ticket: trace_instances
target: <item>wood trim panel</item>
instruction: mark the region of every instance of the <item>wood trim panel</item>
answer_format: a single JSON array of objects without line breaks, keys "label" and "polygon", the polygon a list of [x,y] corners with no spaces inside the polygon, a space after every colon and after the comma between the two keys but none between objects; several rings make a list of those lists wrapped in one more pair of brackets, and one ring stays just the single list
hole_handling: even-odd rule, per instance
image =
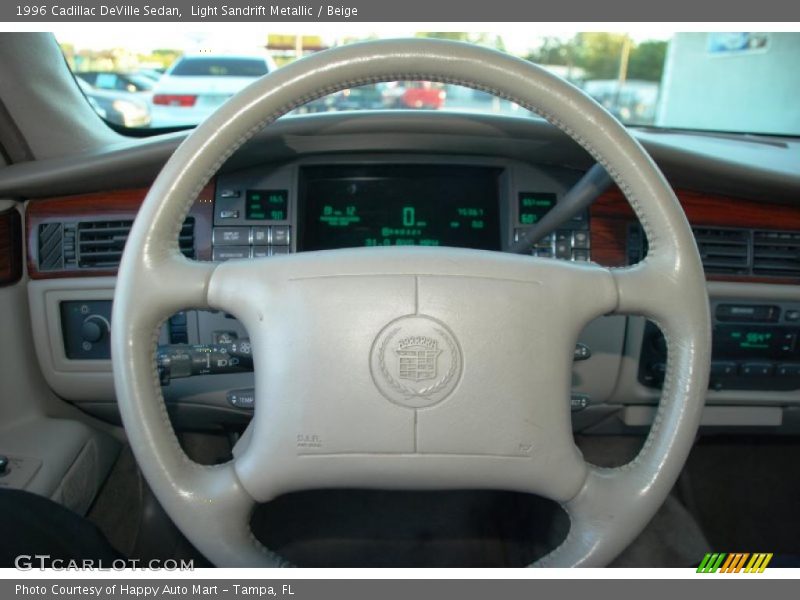
[{"label": "wood trim panel", "polygon": [[[51,222],[74,221],[82,218],[93,219],[122,220],[134,219],[148,191],[147,188],[130,189],[36,200],[28,203],[26,215],[27,262],[30,279],[61,278],[65,277],[110,276],[116,274],[116,269],[89,269],[54,271],[40,271],[38,267],[38,252],[37,233],[41,224]],[[211,260],[212,255],[211,240],[213,220],[213,206],[215,190],[215,183],[212,179],[203,189],[188,214],[196,219],[194,227],[196,259],[206,261]]]},{"label": "wood trim panel", "polygon": [[[757,202],[684,190],[675,190],[691,226],[732,227],[800,231],[800,207],[783,204]],[[635,215],[619,189],[615,188],[603,194],[591,208],[592,259],[605,266],[623,266],[627,263],[626,242],[628,225],[636,222]],[[709,274],[707,280],[759,283],[800,284],[800,278],[744,276]]]},{"label": "wood trim panel", "polygon": [[0,212],[0,286],[6,286],[18,282],[22,275],[22,248],[21,217],[15,206]]}]

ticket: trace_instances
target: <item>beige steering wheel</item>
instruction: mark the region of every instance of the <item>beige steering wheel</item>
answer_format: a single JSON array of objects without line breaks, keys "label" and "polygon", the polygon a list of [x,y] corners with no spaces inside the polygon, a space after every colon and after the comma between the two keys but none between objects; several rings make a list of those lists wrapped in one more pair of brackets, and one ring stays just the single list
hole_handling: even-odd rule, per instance
[{"label": "beige steering wheel", "polygon": [[[704,401],[710,357],[710,323],[704,275],[692,234],[677,199],[654,163],[620,123],[578,89],[532,64],[495,51],[460,43],[429,40],[392,40],[346,46],[305,58],[262,78],[231,99],[187,137],[158,176],[135,221],[119,270],[112,320],[113,367],[119,407],[130,444],[147,481],[174,522],[205,556],[218,566],[280,566],[287,563],[256,541],[248,524],[254,505],[290,491],[328,487],[403,489],[505,489],[535,493],[561,503],[572,523],[565,541],[535,566],[603,566],[623,550],[651,519],[673,485],[692,446]],[[264,126],[301,104],[337,90],[387,80],[429,80],[469,86],[503,97],[541,114],[584,147],[612,175],[640,219],[650,244],[648,258],[634,267],[612,270],[595,265],[453,248],[382,248],[326,251],[220,264],[187,261],[179,252],[177,232],[197,194],[231,154]],[[193,463],[180,448],[168,418],[155,369],[154,353],[158,326],[173,313],[184,308],[217,308],[233,314],[247,327],[253,346],[256,387],[255,416],[228,464],[210,467]],[[669,362],[657,415],[641,454],[622,468],[602,469],[585,462],[572,437],[569,403],[573,347],[585,323],[604,314],[641,314],[660,324],[668,342]],[[438,357],[437,377],[427,386],[411,386],[398,377],[397,349],[410,340],[425,345]]]}]

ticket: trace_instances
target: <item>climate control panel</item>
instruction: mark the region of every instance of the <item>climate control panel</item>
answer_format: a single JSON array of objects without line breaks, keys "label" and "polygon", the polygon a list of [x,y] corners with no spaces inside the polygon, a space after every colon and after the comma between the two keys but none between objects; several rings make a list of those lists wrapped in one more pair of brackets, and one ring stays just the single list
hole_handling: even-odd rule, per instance
[{"label": "climate control panel", "polygon": [[[712,303],[713,330],[712,335],[712,356],[709,385],[710,389],[769,390],[791,390],[800,389],[800,303],[785,303],[781,302],[757,303],[717,300]],[[645,329],[640,358],[638,376],[640,383],[649,387],[662,387],[667,361],[667,349],[664,337],[659,329],[649,321]]]}]

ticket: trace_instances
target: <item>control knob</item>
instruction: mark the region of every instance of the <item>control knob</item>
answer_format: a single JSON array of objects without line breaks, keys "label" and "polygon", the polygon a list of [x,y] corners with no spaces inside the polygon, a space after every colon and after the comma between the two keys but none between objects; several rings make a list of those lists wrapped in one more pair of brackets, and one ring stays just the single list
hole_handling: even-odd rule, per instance
[{"label": "control knob", "polygon": [[95,343],[100,341],[108,334],[110,327],[108,320],[103,316],[94,314],[96,315],[89,315],[83,322],[81,328],[81,336],[84,341],[91,343]]}]

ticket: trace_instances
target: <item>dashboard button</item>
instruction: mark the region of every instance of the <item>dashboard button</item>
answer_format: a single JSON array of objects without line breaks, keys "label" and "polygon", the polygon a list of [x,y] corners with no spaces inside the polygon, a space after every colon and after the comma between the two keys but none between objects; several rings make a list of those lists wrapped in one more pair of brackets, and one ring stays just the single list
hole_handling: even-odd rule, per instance
[{"label": "dashboard button", "polygon": [[254,391],[253,389],[242,389],[240,390],[232,390],[227,393],[228,402],[234,407],[239,408],[249,409],[254,407],[255,400]]},{"label": "dashboard button", "polygon": [[589,255],[589,251],[585,249],[577,249],[572,251],[572,259],[576,261],[581,261],[585,262],[590,260]]},{"label": "dashboard button", "polygon": [[737,363],[728,361],[715,361],[711,363],[710,374],[713,376],[731,376],[736,375],[737,369]]},{"label": "dashboard button", "polygon": [[574,351],[573,360],[578,361],[582,361],[591,358],[591,349],[586,345],[582,343],[577,343]]},{"label": "dashboard button", "polygon": [[588,249],[590,245],[589,231],[574,231],[573,234],[573,248],[580,249]]},{"label": "dashboard button", "polygon": [[227,247],[223,246],[214,248],[212,257],[213,261],[224,261],[232,259],[241,259],[250,257],[250,246],[233,246]]},{"label": "dashboard button", "polygon": [[590,403],[590,398],[587,394],[572,393],[571,396],[570,406],[572,412],[577,412],[582,410],[586,408]]},{"label": "dashboard button", "polygon": [[277,246],[288,246],[290,243],[290,226],[272,226],[272,237],[271,241],[272,245]]},{"label": "dashboard button", "polygon": [[535,245],[538,248],[544,248],[551,249],[553,244],[554,238],[554,234],[550,233],[539,240]]},{"label": "dashboard button", "polygon": [[253,246],[252,257],[255,258],[261,258],[268,257],[271,255],[269,247],[265,246]]},{"label": "dashboard button", "polygon": [[219,194],[220,198],[237,198],[241,196],[240,190],[226,189],[225,190],[221,190]]},{"label": "dashboard button", "polygon": [[740,366],[739,373],[745,377],[761,377],[770,376],[773,371],[773,363],[751,362],[753,363],[744,363]]},{"label": "dashboard button", "polygon": [[289,247],[287,246],[273,246],[271,249],[271,255],[282,255],[289,254]]},{"label": "dashboard button", "polygon": [[527,239],[527,235],[528,229],[526,228],[514,228],[514,242],[518,242],[524,239]]},{"label": "dashboard button", "polygon": [[776,366],[775,372],[776,376],[781,377],[796,377],[800,376],[800,364],[780,364]]},{"label": "dashboard button", "polygon": [[219,214],[219,219],[239,219],[239,210],[221,210]]},{"label": "dashboard button", "polygon": [[213,243],[215,246],[228,245],[249,245],[250,227],[215,227],[213,231]]},{"label": "dashboard button", "polygon": [[262,226],[252,227],[252,243],[255,245],[268,245],[270,242],[270,234],[269,227]]},{"label": "dashboard button", "polygon": [[787,322],[795,322],[800,321],[800,310],[791,309],[786,311],[784,317]]},{"label": "dashboard button", "polygon": [[775,375],[779,377],[794,377],[800,375],[800,365],[796,364],[780,364],[775,367]]}]

